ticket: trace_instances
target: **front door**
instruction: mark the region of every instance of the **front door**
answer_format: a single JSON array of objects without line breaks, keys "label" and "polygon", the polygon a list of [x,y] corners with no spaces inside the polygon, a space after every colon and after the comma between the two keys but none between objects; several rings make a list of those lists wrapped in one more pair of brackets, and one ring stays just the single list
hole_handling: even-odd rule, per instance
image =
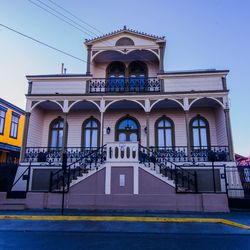
[{"label": "front door", "polygon": [[139,141],[139,127],[137,123],[133,118],[127,117],[118,122],[117,129],[116,133],[117,131],[116,140],[118,140],[120,142],[130,141],[131,142],[135,142]]}]

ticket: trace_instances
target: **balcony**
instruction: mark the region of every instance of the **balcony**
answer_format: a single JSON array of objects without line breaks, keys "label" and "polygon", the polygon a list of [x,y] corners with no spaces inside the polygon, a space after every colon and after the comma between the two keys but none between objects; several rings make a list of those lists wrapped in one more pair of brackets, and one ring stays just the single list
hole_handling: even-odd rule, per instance
[{"label": "balcony", "polygon": [[149,77],[151,78],[98,78],[94,78],[88,81],[89,85],[89,92],[92,93],[147,93],[162,92],[162,86],[161,82],[158,78],[154,77]]}]

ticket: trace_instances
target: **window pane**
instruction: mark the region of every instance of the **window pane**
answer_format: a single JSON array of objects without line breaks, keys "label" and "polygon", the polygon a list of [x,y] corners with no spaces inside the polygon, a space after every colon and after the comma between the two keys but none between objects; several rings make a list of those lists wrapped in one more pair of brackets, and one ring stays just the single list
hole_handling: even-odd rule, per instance
[{"label": "window pane", "polygon": [[0,133],[3,133],[4,127],[4,118],[0,117]]},{"label": "window pane", "polygon": [[199,147],[200,146],[199,139],[199,130],[195,128],[193,130],[193,146],[196,146],[194,147],[198,146]]},{"label": "window pane", "polygon": [[160,120],[158,124],[158,127],[164,127],[164,120]]},{"label": "window pane", "polygon": [[166,139],[165,138],[166,144],[166,146],[172,147],[172,136],[171,129],[165,129],[165,133]]},{"label": "window pane", "polygon": [[201,128],[200,130],[201,136],[201,146],[208,146],[207,140],[207,136],[206,129],[205,128]]},{"label": "window pane", "polygon": [[206,124],[204,120],[203,119],[199,119],[200,125],[201,126],[206,126]]},{"label": "window pane", "polygon": [[92,120],[92,126],[93,128],[97,128],[98,126],[96,121]]},{"label": "window pane", "polygon": [[85,132],[84,141],[85,139],[84,144],[85,147],[90,147],[91,145],[91,140],[90,142],[91,134],[89,129],[86,129]]},{"label": "window pane", "polygon": [[56,130],[52,130],[51,139],[51,143],[50,147],[56,147],[57,143],[57,131]]},{"label": "window pane", "polygon": [[192,124],[192,126],[198,126],[198,119],[195,119]]},{"label": "window pane", "polygon": [[137,134],[135,133],[131,133],[130,136],[129,141],[134,142],[138,141],[137,140]]},{"label": "window pane", "polygon": [[164,147],[165,146],[164,143],[164,129],[158,129],[158,146],[160,147]]},{"label": "window pane", "polygon": [[126,140],[126,134],[124,133],[120,133],[119,136],[118,140],[121,142],[127,141]]},{"label": "window pane", "polygon": [[97,143],[98,133],[97,132],[99,131],[95,130],[92,130],[92,141],[91,146],[93,147],[97,147]]},{"label": "window pane", "polygon": [[171,127],[171,124],[169,120],[164,120],[165,122],[165,127]]},{"label": "window pane", "polygon": [[58,133],[58,140],[57,147],[62,147],[63,141],[63,130],[59,130]]}]

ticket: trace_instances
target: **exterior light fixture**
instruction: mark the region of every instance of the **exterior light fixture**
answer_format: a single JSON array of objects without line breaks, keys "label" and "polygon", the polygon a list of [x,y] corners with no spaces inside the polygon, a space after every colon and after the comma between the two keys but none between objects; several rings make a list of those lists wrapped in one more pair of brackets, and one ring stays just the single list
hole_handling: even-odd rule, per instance
[{"label": "exterior light fixture", "polygon": [[111,128],[109,127],[106,128],[106,133],[109,134],[110,134],[111,130]]},{"label": "exterior light fixture", "polygon": [[146,135],[148,131],[147,132],[147,127],[146,128],[145,126],[144,131]]}]

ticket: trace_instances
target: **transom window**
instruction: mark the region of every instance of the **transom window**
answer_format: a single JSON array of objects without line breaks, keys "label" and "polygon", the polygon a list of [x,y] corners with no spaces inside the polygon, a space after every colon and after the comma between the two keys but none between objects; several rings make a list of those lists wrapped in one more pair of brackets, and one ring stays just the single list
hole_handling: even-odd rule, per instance
[{"label": "transom window", "polygon": [[209,135],[209,130],[208,123],[206,119],[201,117],[195,117],[191,122],[191,129],[192,139],[192,143],[194,147],[208,147],[209,145],[209,139],[208,141]]},{"label": "transom window", "polygon": [[15,113],[12,113],[11,125],[10,132],[10,137],[13,138],[17,138],[18,132],[18,127],[20,115]]},{"label": "transom window", "polygon": [[99,146],[99,123],[96,119],[92,118],[91,118],[87,120],[83,123],[83,147],[87,147],[94,148]]},{"label": "transom window", "polygon": [[0,107],[0,134],[3,134],[4,132],[5,119],[6,115],[7,109],[1,106]]},{"label": "transom window", "polygon": [[139,141],[139,127],[137,122],[132,118],[126,117],[119,121],[116,127],[116,140],[118,140],[120,142],[130,141],[133,142]]},{"label": "transom window", "polygon": [[63,141],[63,134],[64,122],[62,118],[58,118],[51,123],[50,128],[50,141],[49,146],[52,147],[62,147]]},{"label": "transom window", "polygon": [[156,138],[157,146],[160,147],[173,147],[174,145],[174,126],[172,120],[168,119],[170,118],[162,117],[164,118],[160,118],[156,123]]}]

